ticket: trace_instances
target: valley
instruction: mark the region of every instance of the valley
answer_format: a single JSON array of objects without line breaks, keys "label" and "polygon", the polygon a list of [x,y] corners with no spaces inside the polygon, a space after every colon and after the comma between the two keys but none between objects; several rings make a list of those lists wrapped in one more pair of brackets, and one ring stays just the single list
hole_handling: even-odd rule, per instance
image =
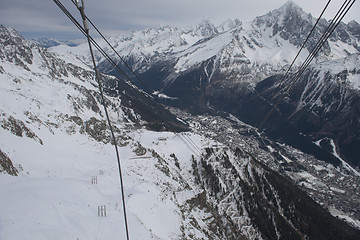
[{"label": "valley", "polygon": [[[25,40],[15,29],[0,25],[0,220],[0,239],[125,239],[124,215],[114,144],[118,145],[124,180],[125,202],[131,239],[360,239],[360,177],[358,144],[360,140],[360,68],[360,25],[354,21],[340,24],[320,53],[279,105],[261,130],[258,127],[290,82],[282,77],[304,39],[305,34],[315,19],[290,0],[285,5],[251,21],[229,20],[217,27],[207,20],[197,25],[184,28],[164,26],[119,34],[108,38],[143,83],[125,81],[99,53],[95,53],[104,86],[105,100],[115,135],[115,142],[111,140],[101,99],[90,62],[88,46],[80,41],[67,41],[42,39],[35,41]],[[327,21],[323,19],[290,73],[291,77],[326,26]],[[118,58],[120,67],[126,69]],[[105,42],[98,40],[104,48]]]}]

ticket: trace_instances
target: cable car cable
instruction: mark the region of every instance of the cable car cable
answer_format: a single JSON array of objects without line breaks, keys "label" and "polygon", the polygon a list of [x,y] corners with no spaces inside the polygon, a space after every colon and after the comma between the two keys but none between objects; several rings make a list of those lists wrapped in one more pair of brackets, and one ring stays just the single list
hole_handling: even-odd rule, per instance
[{"label": "cable car cable", "polygon": [[[258,131],[261,131],[263,127],[277,107],[284,99],[289,92],[299,79],[311,62],[315,57],[327,40],[331,35],[347,13],[353,5],[356,0],[351,0],[346,0],[338,11],[334,18],[331,22],[326,30],[322,35],[315,46],[297,72],[293,78],[291,79],[290,84],[286,91],[280,94],[280,98],[277,102],[267,114],[264,119],[258,127]],[[351,1],[353,2],[350,4]]]}]

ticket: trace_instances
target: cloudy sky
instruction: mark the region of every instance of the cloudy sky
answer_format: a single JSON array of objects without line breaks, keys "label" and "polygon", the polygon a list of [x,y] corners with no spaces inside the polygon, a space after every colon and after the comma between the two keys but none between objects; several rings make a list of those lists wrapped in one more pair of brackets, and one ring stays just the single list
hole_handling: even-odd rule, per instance
[{"label": "cloudy sky", "polygon": [[[236,18],[242,21],[248,21],[256,17],[264,14],[283,5],[287,0],[202,0],[89,0],[85,0],[85,11],[88,16],[102,32],[108,35],[112,35],[122,31],[144,29],[150,27],[161,25],[167,25],[180,27],[197,24],[206,18],[217,25],[230,18],[234,19]],[[6,26],[10,26],[16,29],[27,38],[42,37],[64,39],[79,38],[83,37],[75,27],[59,9],[52,0],[0,0],[0,23]],[[311,13],[314,17],[318,17],[328,0],[292,0],[307,12]],[[360,1],[357,1],[349,12],[344,20],[347,22],[354,19],[360,24]],[[332,0],[326,13],[325,18],[329,19],[333,16],[344,1],[345,0]],[[60,0],[65,7],[70,11],[80,20],[79,14],[77,10],[70,0]]]}]

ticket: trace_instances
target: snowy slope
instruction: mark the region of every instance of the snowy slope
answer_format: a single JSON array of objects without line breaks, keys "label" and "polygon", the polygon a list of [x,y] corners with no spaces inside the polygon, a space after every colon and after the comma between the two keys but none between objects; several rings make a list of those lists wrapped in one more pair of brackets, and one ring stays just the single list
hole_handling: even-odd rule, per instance
[{"label": "snowy slope", "polygon": [[[65,65],[64,73],[56,77],[51,76],[48,67],[42,67],[43,63],[42,55],[36,52],[44,49],[35,46],[32,50],[32,64],[25,64],[31,71],[8,61],[1,61],[1,127],[0,149],[11,159],[13,166],[19,170],[18,176],[1,175],[0,190],[3,196],[0,201],[1,206],[8,206],[0,210],[1,239],[18,239],[31,237],[31,239],[116,239],[125,235],[122,214],[119,180],[114,149],[109,143],[109,132],[104,129],[105,123],[99,102],[92,74],[88,72],[86,77],[74,76],[71,70],[74,65],[64,63],[54,55],[49,59]],[[128,212],[131,239],[178,239],[190,235],[199,239],[205,238],[204,231],[208,227],[189,224],[193,221],[206,221],[212,215],[204,210],[188,206],[187,201],[197,196],[199,189],[194,184],[190,173],[192,156],[200,156],[203,143],[208,147],[212,142],[196,134],[156,133],[143,129],[133,130],[131,122],[122,111],[119,100],[108,97],[112,102],[110,113],[120,145],[120,154],[124,173],[126,200]],[[107,210],[106,217],[98,217],[98,206],[105,205]],[[97,177],[97,184],[92,184],[92,177]],[[32,135],[24,134],[31,131]]]},{"label": "snowy slope", "polygon": [[[198,26],[183,28],[172,28],[168,26],[161,26],[157,28],[138,31],[134,31],[120,34],[109,38],[108,40],[111,44],[132,66],[134,70],[143,71],[149,68],[148,64],[154,61],[157,61],[175,53],[183,51],[201,39],[208,38],[217,34],[217,30],[213,24],[206,20],[197,25]],[[71,47],[64,45],[55,46],[51,48],[51,51],[59,53],[63,52],[67,52],[77,56],[86,61],[90,59],[87,49],[87,44],[80,44],[79,46]],[[115,59],[118,59],[104,40],[98,38],[99,45],[103,47],[106,52]],[[96,60],[101,64],[105,64],[106,61],[98,52]]]},{"label": "snowy slope", "polygon": [[360,53],[356,53],[350,55],[346,57],[324,63],[314,66],[315,70],[320,70],[324,75],[329,74],[336,76],[334,80],[345,84],[351,89],[360,90],[360,72],[359,68],[360,64]]},{"label": "snowy slope", "polygon": [[[0,148],[11,160],[15,168],[19,171],[18,176],[1,175],[0,188],[2,195],[0,215],[0,239],[20,239],[25,238],[40,239],[116,239],[124,234],[118,172],[113,148],[109,143],[109,133],[105,128],[104,114],[99,102],[95,83],[88,69],[82,69],[72,64],[66,63],[44,49],[25,41],[14,32],[12,38],[18,40],[16,47],[27,47],[32,54],[31,63],[16,64],[22,57],[13,62],[2,59],[0,79],[1,103],[1,129]],[[183,167],[191,159],[192,151],[182,140],[181,136],[174,133],[154,133],[144,129],[127,132],[131,123],[123,112],[118,99],[107,98],[112,101],[110,112],[120,146],[120,151],[124,172],[126,199],[128,209],[130,230],[132,239],[178,239],[182,233],[181,228],[191,232],[192,227],[186,227],[179,205],[197,194],[196,190],[180,185],[178,180],[173,180],[171,175],[163,170],[164,159],[173,159],[169,154],[175,154]],[[98,217],[98,207],[104,205],[107,210],[106,217]],[[59,75],[52,76],[53,70],[46,64],[52,61],[57,62],[51,67],[58,67]],[[190,135],[192,140],[201,147],[201,136]],[[92,184],[92,178],[96,175],[98,184]],[[138,141],[145,143],[146,148],[141,147]],[[159,153],[150,150],[151,146],[155,148]],[[177,169],[174,164],[168,168]],[[162,144],[164,138],[170,140]]]},{"label": "snowy slope", "polygon": [[[6,143],[1,142],[1,149],[7,153],[17,168],[21,165],[21,169],[18,177],[1,176],[1,192],[4,197],[0,200],[2,206],[8,206],[0,211],[2,231],[1,239],[18,239],[25,238],[30,235],[32,239],[116,239],[120,236],[124,236],[122,212],[117,169],[113,147],[108,144],[98,143],[81,134],[69,135],[59,130],[54,130],[54,135],[46,131],[36,133],[42,138],[44,146],[30,140],[17,137],[3,131],[1,135],[7,139]],[[131,239],[177,239],[182,235],[181,226],[191,232],[191,226],[186,227],[178,201],[182,204],[188,199],[195,196],[197,192],[190,189],[186,190],[174,180],[167,176],[157,167],[158,159],[153,157],[150,152],[141,156],[136,156],[134,143],[130,143],[127,147],[120,148],[120,152],[124,172],[126,200],[129,220]],[[173,134],[164,134],[160,136],[174,138],[171,144],[167,143],[167,149],[174,149],[173,153],[183,161],[189,159],[183,152],[192,152]],[[99,205],[105,205],[107,210],[106,218],[98,217],[98,209]],[[155,142],[159,139],[151,133],[145,133],[144,141]],[[91,184],[91,177],[96,175],[98,184]],[[175,151],[180,145],[182,152]]]},{"label": "snowy slope", "polygon": [[[208,61],[215,57],[213,71],[218,70],[220,75],[218,78],[225,76],[225,80],[234,81],[256,83],[272,75],[280,73],[291,63],[312,27],[316,20],[315,18],[305,12],[297,5],[290,0],[286,4],[260,17],[256,17],[253,21],[241,24],[235,24],[230,21],[219,26],[219,34],[193,45],[186,50],[175,55],[176,62],[175,71],[182,72],[198,67],[204,62]],[[350,29],[350,25],[341,24],[335,32],[334,37],[330,38],[329,40],[315,60],[320,62],[344,58],[352,54],[359,52],[359,43],[360,39]],[[322,19],[295,63],[295,67],[302,64],[327,26],[328,22]],[[226,81],[222,80],[226,86]]]},{"label": "snowy slope", "polygon": [[[91,74],[84,78],[76,77],[69,72],[70,67],[55,56],[51,59],[65,65],[64,73],[57,77],[51,76],[48,68],[42,67],[43,61],[39,52],[42,48],[36,47],[32,49],[32,64],[26,65],[31,71],[8,61],[1,61],[1,138],[0,148],[11,159],[13,164],[19,171],[19,176],[1,175],[0,190],[5,197],[1,197],[0,204],[7,207],[0,210],[1,239],[19,239],[31,236],[31,239],[114,239],[124,235],[122,212],[117,169],[113,147],[109,143],[107,130],[100,138],[92,135],[92,129],[99,131],[96,124],[104,124],[103,112],[97,99],[95,84]],[[126,201],[129,217],[130,235],[132,239],[177,239],[188,234],[202,238],[206,237],[200,227],[189,224],[190,219],[208,218],[209,214],[199,209],[184,216],[186,201],[196,196],[199,190],[193,188],[189,171],[191,155],[200,155],[200,149],[193,146],[202,146],[202,137],[192,134],[185,137],[181,134],[150,132],[144,129],[130,131],[124,124],[130,124],[116,99],[111,99],[114,106],[110,112],[113,122],[118,130],[121,158],[124,171]],[[107,217],[98,217],[98,208],[105,204],[107,211]],[[31,137],[22,134],[24,129],[32,132]],[[91,179],[96,176],[98,184],[91,184]],[[175,157],[182,168],[180,176],[180,169],[175,164]],[[87,104],[89,98],[94,98],[91,106]],[[90,125],[94,120],[96,125]],[[23,126],[19,131],[18,126]]]},{"label": "snowy slope", "polygon": [[[0,206],[6,206],[0,209],[0,239],[114,239],[125,238],[124,223],[116,159],[107,128],[92,71],[76,58],[71,58],[69,63],[64,61],[66,54],[58,55],[25,40],[12,29],[1,27],[0,78],[0,144],[1,156],[6,155],[18,172],[13,176],[2,170],[0,177]],[[274,178],[282,183],[286,180],[256,161],[251,155],[239,149],[234,150],[202,134],[193,133],[154,132],[144,128],[145,122],[135,109],[127,108],[123,102],[124,93],[121,97],[106,96],[120,154],[125,186],[126,202],[131,239],[247,239],[252,238],[267,239],[267,229],[271,229],[271,236],[312,236],[322,228],[318,225],[310,219],[331,221],[331,229],[351,239],[356,239],[360,234],[343,223],[331,218],[329,213],[315,214],[323,209],[296,188],[270,181]],[[300,194],[308,206],[317,210],[309,215],[297,208],[290,208],[291,212],[296,212],[299,226],[306,224],[314,225],[314,232],[291,226],[292,216],[282,212],[281,202],[288,201],[295,204],[297,200],[284,194],[276,194],[284,187]],[[266,202],[263,208],[271,212],[272,219],[264,223],[257,218],[264,213],[257,210],[260,202]],[[106,216],[99,216],[99,206],[106,207]],[[324,230],[321,236],[332,236]]]},{"label": "snowy slope", "polygon": [[[288,1],[282,6],[262,16],[257,17],[252,21],[244,23],[238,20],[228,20],[216,27],[207,20],[196,26],[184,28],[174,28],[167,26],[162,26],[141,31],[130,32],[109,38],[110,42],[133,69],[139,73],[153,72],[159,65],[169,73],[158,80],[164,85],[174,82],[179,75],[201,67],[205,62],[208,81],[214,77],[214,73],[221,74],[217,78],[224,80],[224,85],[235,81],[254,84],[268,77],[281,72],[289,66],[316,20],[313,16],[305,12],[292,1]],[[346,57],[350,54],[359,53],[360,47],[358,32],[359,25],[355,22],[347,24],[340,24],[319,55],[315,60],[322,61],[334,60]],[[305,59],[329,23],[323,18],[295,63],[295,67],[300,65]],[[86,44],[73,47],[55,46],[52,51],[59,52],[68,51],[86,61],[90,59],[86,50]],[[97,60],[104,71],[111,72],[112,68],[102,56],[98,55]],[[118,58],[103,41],[99,39],[99,44],[104,47],[113,58]],[[146,81],[152,82],[153,80],[145,77]]]},{"label": "snowy slope", "polygon": [[46,48],[47,48],[60,45],[76,46],[85,42],[87,40],[85,39],[81,39],[67,40],[63,40],[44,38],[36,38],[31,40],[32,41]]}]

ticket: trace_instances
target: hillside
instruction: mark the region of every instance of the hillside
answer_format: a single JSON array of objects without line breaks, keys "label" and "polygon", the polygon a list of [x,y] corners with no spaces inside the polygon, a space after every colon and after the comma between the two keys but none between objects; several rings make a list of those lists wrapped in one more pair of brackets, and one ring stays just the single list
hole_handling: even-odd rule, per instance
[{"label": "hillside", "polygon": [[[359,195],[359,176],[357,170],[344,162],[336,168],[285,144],[271,140],[232,115],[207,110],[198,115],[192,115],[180,109],[164,107],[143,91],[112,76],[103,74],[106,98],[119,149],[125,185],[124,189],[131,239],[359,239],[360,213],[357,203]],[[125,237],[123,213],[116,159],[92,69],[89,65],[84,45],[71,48],[63,46],[47,49],[23,38],[13,29],[0,25],[0,180],[0,239],[116,239]],[[213,47],[231,37],[230,33],[242,24],[237,21],[216,29],[207,21],[192,29],[182,30],[180,35],[186,42],[170,37],[177,34],[169,28],[134,33],[123,38],[124,42],[137,39],[140,45],[132,44],[133,49],[142,44],[150,52],[142,52],[144,61],[162,61],[170,56],[182,59],[193,54],[188,62],[172,68],[172,76],[196,76],[194,69],[201,65],[210,83],[216,83],[217,69],[212,76],[200,57],[210,57],[220,49]],[[152,44],[155,56],[149,47],[150,36],[160,37],[165,31],[172,34],[163,36],[163,41],[172,41],[178,52],[154,39]],[[164,83],[170,91],[162,91],[172,97],[170,90],[180,80],[168,78]],[[137,68],[142,77],[160,66],[144,66]],[[327,149],[335,143],[325,138],[317,143]],[[208,55],[195,53],[194,45],[197,50],[203,49]],[[146,42],[138,36],[148,35]],[[259,90],[261,85],[249,84]],[[134,59],[134,63],[145,63]],[[106,63],[100,63],[105,70]],[[203,44],[207,41],[214,44]]]},{"label": "hillside", "polygon": [[[257,128],[275,103],[280,92],[291,84],[291,76],[305,59],[329,24],[327,20],[321,19],[295,64],[289,77],[280,84],[282,77],[316,21],[314,17],[307,13],[291,0],[282,6],[249,22],[242,22],[238,20],[229,20],[217,27],[207,20],[197,25],[186,28],[174,28],[167,26],[122,34],[109,39],[112,44],[150,89],[149,93],[157,92],[168,98],[159,101],[163,103],[197,113],[209,112],[214,109],[230,113]],[[337,165],[341,159],[358,169],[360,163],[358,157],[360,153],[356,146],[360,143],[359,122],[359,96],[360,76],[359,72],[360,26],[357,22],[352,21],[347,24],[340,23],[323,47],[308,69],[302,76],[292,91],[290,98],[286,98],[278,110],[278,115],[274,114],[265,127],[265,131],[277,141],[281,141],[314,155],[324,161],[333,157],[331,152],[320,154],[323,150],[314,143],[328,137],[335,143],[339,159],[329,160]],[[51,49],[56,52],[67,52],[77,55],[86,62],[90,60],[84,44],[77,47],[60,46]],[[99,54],[98,58],[99,66],[103,71],[115,75],[119,74]],[[292,129],[292,133],[288,135],[282,126],[286,129]],[[298,144],[290,139],[297,139]]]}]

